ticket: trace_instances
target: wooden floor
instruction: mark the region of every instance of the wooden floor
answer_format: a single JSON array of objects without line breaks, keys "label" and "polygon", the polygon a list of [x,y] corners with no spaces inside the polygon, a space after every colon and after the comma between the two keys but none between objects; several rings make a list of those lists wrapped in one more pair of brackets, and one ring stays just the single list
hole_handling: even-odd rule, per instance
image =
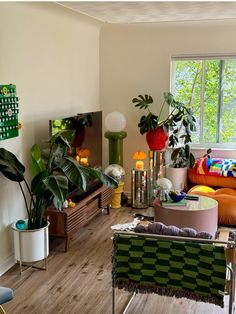
[{"label": "wooden floor", "polygon": [[[111,238],[112,234],[110,226],[119,223],[123,223],[132,221],[133,210],[129,208],[122,208],[120,209],[111,209],[110,216],[103,213],[97,217],[87,226],[83,228],[75,235],[70,243],[69,251],[64,254],[64,242],[58,239],[54,240],[50,243],[50,255],[48,259],[48,271],[43,271],[32,269],[28,270],[21,275],[19,273],[19,267],[17,264],[0,278],[0,285],[11,287],[14,292],[14,298],[11,302],[6,303],[4,307],[8,314],[56,314],[60,313],[67,314],[111,314],[111,253],[112,243]],[[127,314],[171,314],[200,314],[227,313],[227,299],[225,309],[216,306],[188,300],[164,297],[160,297],[156,295],[137,295]],[[117,314],[123,309],[129,297],[129,293],[117,290]]]}]

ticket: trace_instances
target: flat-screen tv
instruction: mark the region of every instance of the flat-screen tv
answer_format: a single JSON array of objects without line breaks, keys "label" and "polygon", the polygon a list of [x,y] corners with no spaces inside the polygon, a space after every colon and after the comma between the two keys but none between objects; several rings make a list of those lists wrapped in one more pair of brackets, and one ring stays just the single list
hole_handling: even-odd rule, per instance
[{"label": "flat-screen tv", "polygon": [[77,159],[80,164],[103,169],[102,168],[102,111],[98,111],[96,112],[78,113],[77,115],[54,120],[50,120],[50,135],[53,135],[59,131],[64,130],[75,130],[75,135],[74,139],[71,143],[72,151],[72,155]]}]

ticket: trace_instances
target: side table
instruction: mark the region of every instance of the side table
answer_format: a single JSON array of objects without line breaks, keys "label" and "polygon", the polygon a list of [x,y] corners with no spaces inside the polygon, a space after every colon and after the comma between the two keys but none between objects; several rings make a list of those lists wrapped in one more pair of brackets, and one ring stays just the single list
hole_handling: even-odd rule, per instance
[{"label": "side table", "polygon": [[161,206],[155,199],[154,204],[154,219],[167,225],[174,225],[180,228],[187,227],[193,228],[199,232],[204,231],[209,232],[214,237],[218,227],[218,202],[215,200],[208,197],[203,196],[199,196],[199,199],[196,201],[191,200],[187,200],[187,205],[182,207],[174,206],[166,208]]}]

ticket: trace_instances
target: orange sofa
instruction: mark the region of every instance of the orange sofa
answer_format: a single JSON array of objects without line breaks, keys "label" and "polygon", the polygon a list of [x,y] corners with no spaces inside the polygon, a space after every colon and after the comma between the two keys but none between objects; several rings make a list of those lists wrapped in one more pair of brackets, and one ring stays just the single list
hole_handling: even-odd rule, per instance
[{"label": "orange sofa", "polygon": [[195,167],[188,170],[188,178],[191,184],[191,185],[198,184],[192,187],[188,192],[188,194],[201,195],[210,197],[218,201],[218,224],[223,225],[236,225],[236,177],[230,176],[218,176],[203,174],[198,174]]}]

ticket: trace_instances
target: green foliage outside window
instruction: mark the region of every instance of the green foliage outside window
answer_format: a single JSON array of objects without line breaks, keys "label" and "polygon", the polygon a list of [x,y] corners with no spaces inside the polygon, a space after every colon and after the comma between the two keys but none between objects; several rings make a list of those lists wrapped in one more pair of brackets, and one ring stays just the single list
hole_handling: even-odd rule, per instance
[{"label": "green foliage outside window", "polygon": [[236,59],[212,59],[178,60],[173,61],[173,93],[176,99],[184,103],[192,109],[197,122],[197,132],[192,134],[192,141],[196,144],[216,143],[223,144],[234,144],[236,141],[236,125],[235,121],[236,115]]}]

